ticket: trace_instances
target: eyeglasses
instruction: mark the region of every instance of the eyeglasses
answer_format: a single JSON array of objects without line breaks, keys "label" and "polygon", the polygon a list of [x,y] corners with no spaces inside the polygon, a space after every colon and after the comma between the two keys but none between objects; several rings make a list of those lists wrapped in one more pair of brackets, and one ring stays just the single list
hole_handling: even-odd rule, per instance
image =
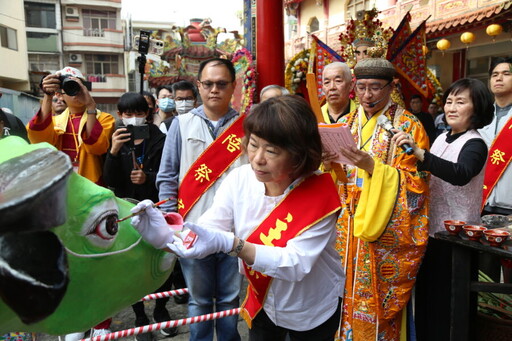
[{"label": "eyeglasses", "polygon": [[381,87],[377,85],[373,85],[368,87],[366,85],[362,84],[357,84],[356,82],[355,89],[357,93],[363,94],[367,91],[372,92],[370,93],[375,94],[379,92],[391,84],[392,80],[388,81],[384,86]]},{"label": "eyeglasses", "polygon": [[215,82],[209,81],[198,81],[202,86],[205,90],[210,90],[215,85],[219,90],[223,90],[227,88],[228,84],[232,83],[233,82],[223,81],[219,81]]}]

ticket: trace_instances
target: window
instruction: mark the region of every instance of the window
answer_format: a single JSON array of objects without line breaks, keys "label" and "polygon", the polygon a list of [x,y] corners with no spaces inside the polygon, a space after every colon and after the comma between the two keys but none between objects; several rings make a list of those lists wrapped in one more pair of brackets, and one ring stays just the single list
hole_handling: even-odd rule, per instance
[{"label": "window", "polygon": [[27,45],[28,51],[51,52],[59,52],[58,41],[58,35],[55,33],[31,32],[27,32]]},{"label": "window", "polygon": [[47,72],[53,72],[61,69],[59,61],[59,55],[39,54],[29,54],[28,57],[29,59],[30,71]]},{"label": "window", "polygon": [[3,26],[0,26],[0,36],[1,46],[7,48],[14,50],[17,50],[17,31],[11,28]]},{"label": "window", "polygon": [[361,19],[357,17],[357,12],[365,10],[371,10],[371,2],[368,0],[350,0],[348,4],[347,5],[347,16],[348,18],[357,19]]},{"label": "window", "polygon": [[119,63],[117,55],[108,55],[96,54],[92,55],[87,53],[85,56],[86,72],[89,76],[89,81],[98,82],[106,82],[104,75],[109,74],[119,74]]},{"label": "window", "polygon": [[25,10],[26,23],[27,27],[52,28],[56,28],[55,4],[49,4],[30,2],[24,2]]},{"label": "window", "polygon": [[83,17],[84,35],[87,36],[91,36],[104,37],[104,29],[116,29],[116,12],[112,11],[101,11],[95,10],[83,9],[82,13]]},{"label": "window", "polygon": [[308,24],[308,32],[313,33],[311,32],[315,32],[319,30],[319,22],[317,18],[315,17],[311,17]]}]

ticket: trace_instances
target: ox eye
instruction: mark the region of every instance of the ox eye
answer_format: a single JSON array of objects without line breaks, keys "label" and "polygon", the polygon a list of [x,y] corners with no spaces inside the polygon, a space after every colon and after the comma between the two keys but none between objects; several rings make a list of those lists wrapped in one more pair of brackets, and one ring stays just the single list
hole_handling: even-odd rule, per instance
[{"label": "ox eye", "polygon": [[97,221],[93,233],[102,239],[107,240],[113,239],[117,235],[118,229],[118,222],[117,224],[118,217],[118,213],[107,212],[107,214],[102,215]]}]

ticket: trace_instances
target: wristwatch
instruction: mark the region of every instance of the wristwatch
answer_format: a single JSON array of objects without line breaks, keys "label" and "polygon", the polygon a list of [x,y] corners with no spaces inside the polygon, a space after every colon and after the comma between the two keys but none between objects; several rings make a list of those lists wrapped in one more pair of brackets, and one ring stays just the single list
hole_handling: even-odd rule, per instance
[{"label": "wristwatch", "polygon": [[94,109],[90,111],[90,109],[89,111],[88,109],[86,113],[90,115],[94,114],[95,116],[97,112],[96,109]]},{"label": "wristwatch", "polygon": [[245,242],[243,239],[239,238],[239,241],[236,247],[233,248],[228,254],[228,255],[233,257],[237,257],[239,253],[240,253],[244,246]]}]

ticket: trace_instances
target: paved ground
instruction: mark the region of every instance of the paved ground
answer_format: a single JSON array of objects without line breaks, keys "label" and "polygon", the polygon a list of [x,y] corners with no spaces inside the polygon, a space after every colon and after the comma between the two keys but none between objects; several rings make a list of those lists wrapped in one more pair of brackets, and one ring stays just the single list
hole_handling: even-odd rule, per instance
[{"label": "paved ground", "polygon": [[[135,315],[130,307],[114,316],[111,327],[112,331],[118,331],[133,328]],[[152,333],[154,341],[182,341],[189,340],[190,335],[188,326],[178,326],[179,334],[174,337],[165,337],[158,331]],[[173,319],[179,319],[188,317],[187,312],[187,304],[177,305],[172,298],[167,302],[167,307]],[[238,327],[242,340],[248,340],[248,329],[244,320],[239,317]],[[36,341],[57,341],[59,336],[53,336],[41,334],[36,336]],[[151,320],[154,303],[154,301],[145,302],[147,315]],[[240,296],[245,298],[245,293],[246,281],[244,280],[243,288],[244,289]],[[135,340],[135,336],[130,336],[130,337],[118,339],[121,340]],[[152,319],[150,323],[155,323]],[[60,340],[64,341],[63,336]]]}]

